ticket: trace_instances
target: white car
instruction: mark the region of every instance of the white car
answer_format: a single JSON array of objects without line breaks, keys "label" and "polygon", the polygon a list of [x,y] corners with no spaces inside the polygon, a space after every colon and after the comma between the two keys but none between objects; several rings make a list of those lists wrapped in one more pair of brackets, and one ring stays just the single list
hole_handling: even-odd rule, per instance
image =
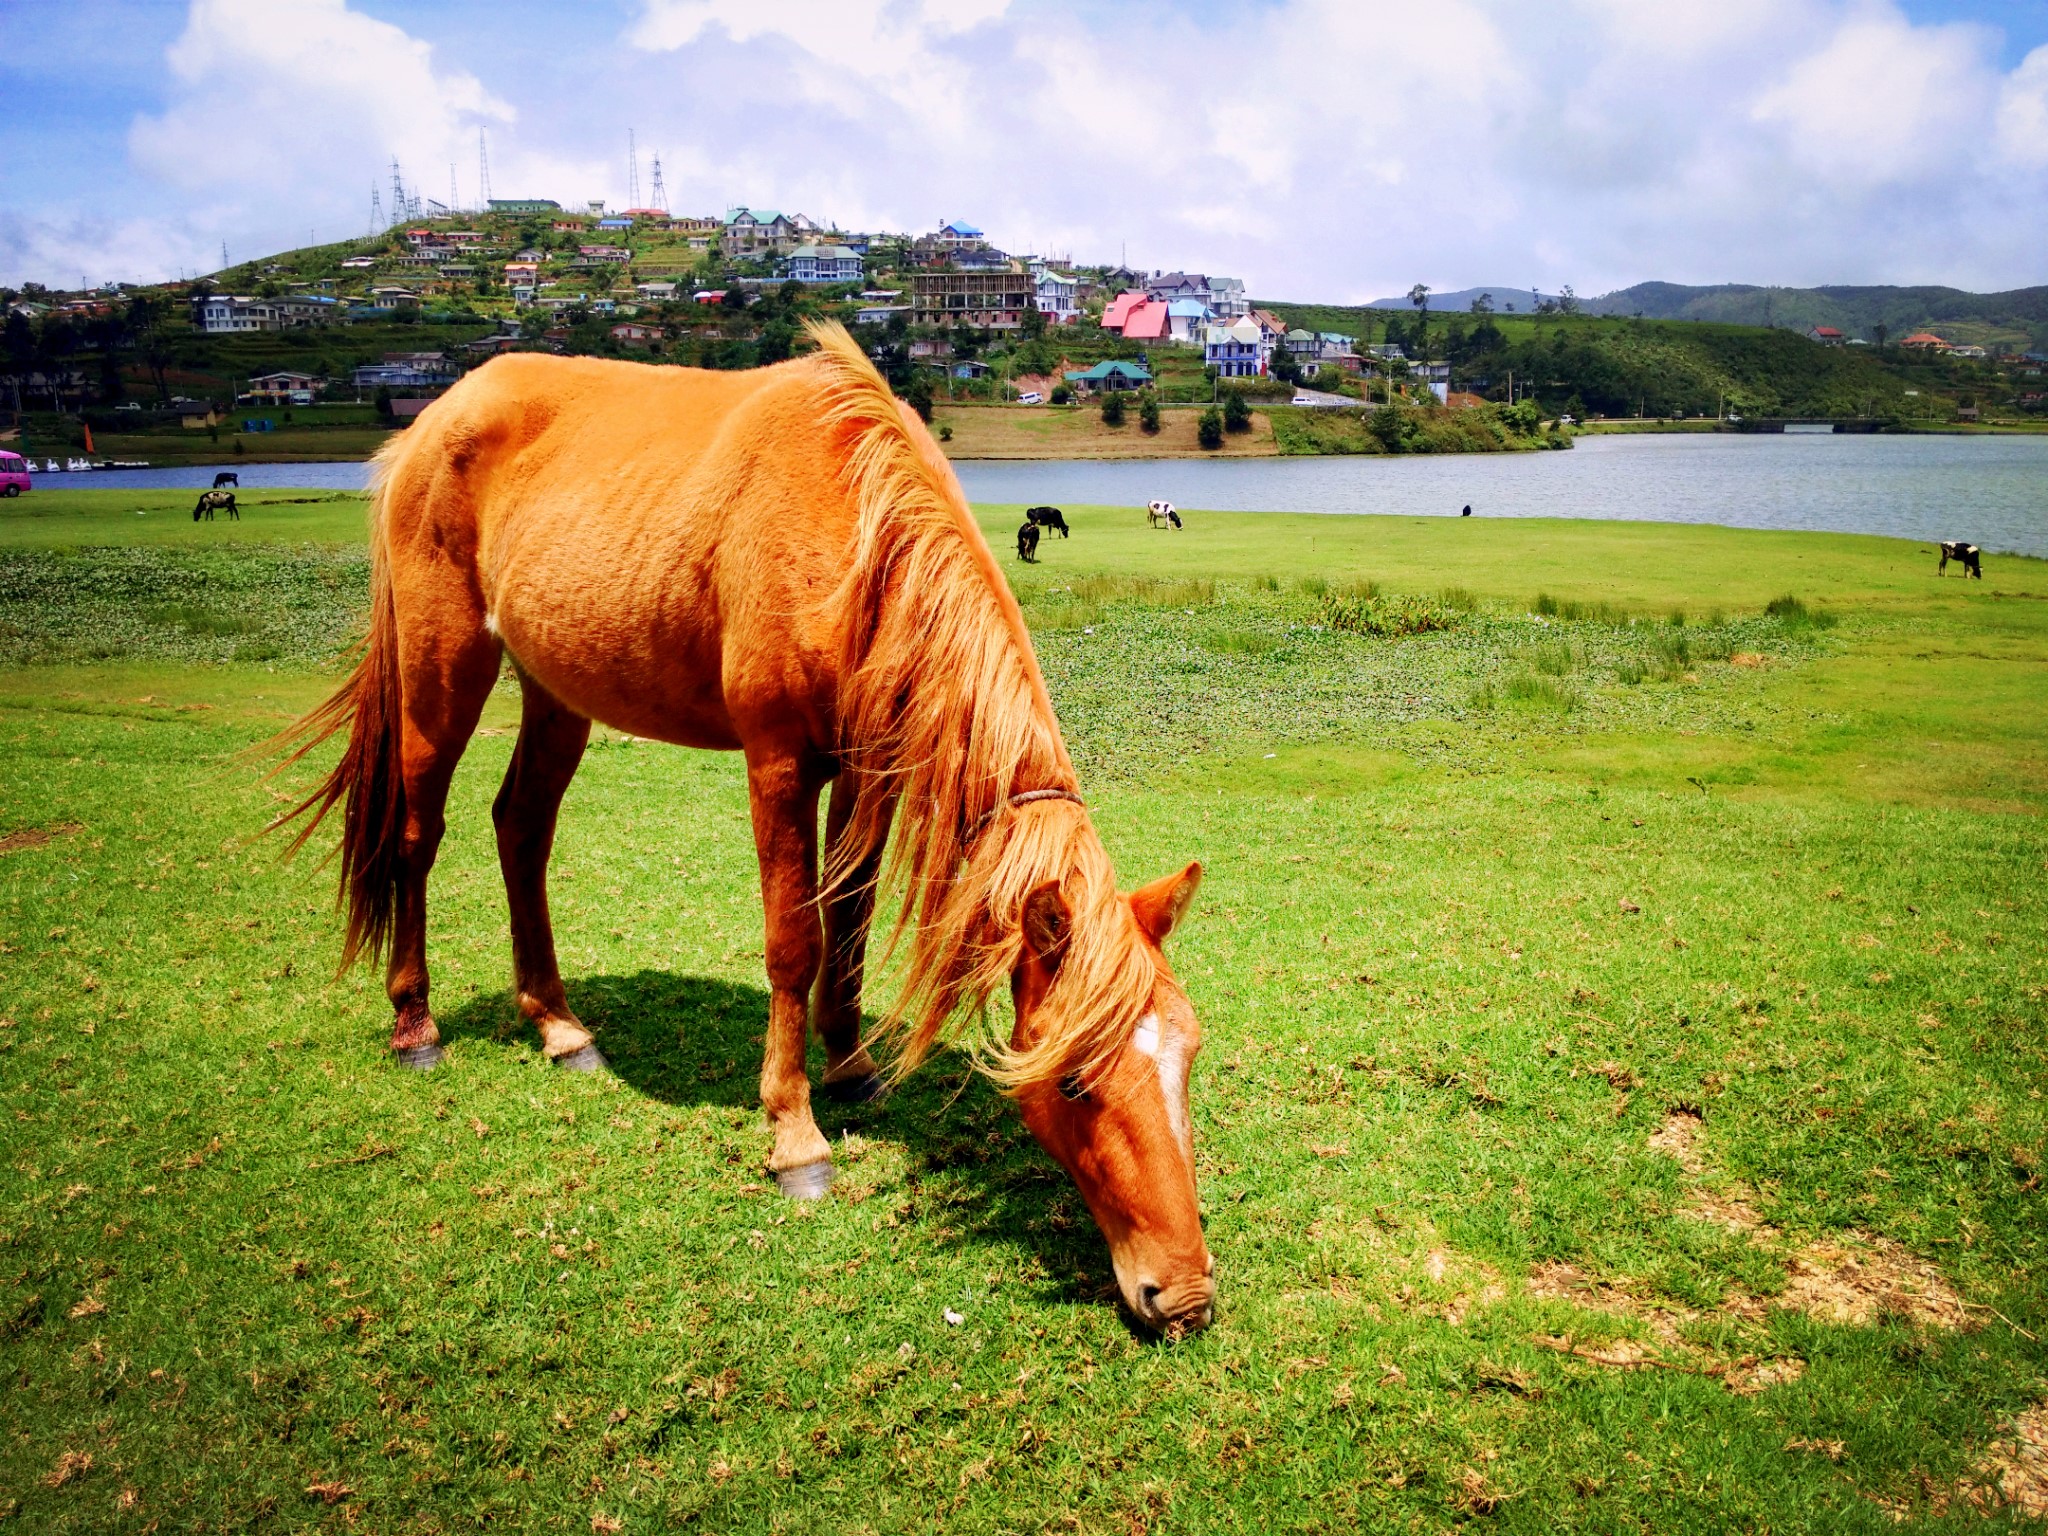
[{"label": "white car", "polygon": [[1311,406],[1317,403],[1314,397],[1307,394],[1297,393],[1292,397],[1290,404],[1294,406]]},{"label": "white car", "polygon": [[1025,391],[1018,396],[1017,403],[1021,405],[1039,405],[1044,403],[1042,395],[1037,391]]}]

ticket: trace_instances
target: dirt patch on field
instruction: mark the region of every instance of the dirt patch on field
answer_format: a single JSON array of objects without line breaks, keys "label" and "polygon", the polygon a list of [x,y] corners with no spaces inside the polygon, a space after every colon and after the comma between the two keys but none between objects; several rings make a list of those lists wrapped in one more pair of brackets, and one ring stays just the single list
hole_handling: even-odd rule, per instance
[{"label": "dirt patch on field", "polygon": [[[1722,1310],[1737,1316],[1760,1318],[1771,1307],[1795,1308],[1821,1321],[1865,1327],[1889,1317],[1928,1327],[1959,1329],[1969,1326],[1968,1309],[1937,1267],[1887,1238],[1851,1231],[1838,1238],[1814,1242],[1786,1256],[1787,1286],[1776,1298],[1731,1297]],[[1751,1203],[1751,1193],[1737,1182],[1720,1189],[1693,1188],[1683,1209],[1684,1213],[1766,1241],[1779,1236]],[[1647,1141],[1651,1149],[1672,1157],[1693,1181],[1711,1176],[1701,1147],[1702,1119],[1695,1111],[1674,1109]]]},{"label": "dirt patch on field", "polygon": [[1950,1330],[1967,1328],[1971,1323],[1962,1299],[1934,1265],[1886,1238],[1851,1231],[1843,1241],[1824,1241],[1809,1245],[1787,1258],[1788,1284],[1774,1305],[1794,1307],[1822,1321],[1865,1327],[1887,1318]]},{"label": "dirt patch on field", "polygon": [[1873,1500],[1898,1522],[1906,1522],[1920,1512],[1939,1517],[1962,1505],[1982,1514],[2011,1513],[2030,1519],[2048,1519],[2048,1404],[2040,1404],[2020,1415],[1974,1464],[1967,1479],[1951,1486],[1941,1486],[1924,1473],[1919,1474],[1919,1503],[1910,1497],[1873,1496]]},{"label": "dirt patch on field", "polygon": [[84,830],[83,825],[75,822],[62,822],[45,827],[21,829],[0,836],[0,855],[43,846],[58,837],[73,835]]}]

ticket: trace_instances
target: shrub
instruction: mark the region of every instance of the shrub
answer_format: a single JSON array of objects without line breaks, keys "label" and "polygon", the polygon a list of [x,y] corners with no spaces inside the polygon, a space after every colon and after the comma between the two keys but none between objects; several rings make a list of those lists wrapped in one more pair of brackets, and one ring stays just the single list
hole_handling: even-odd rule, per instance
[{"label": "shrub", "polygon": [[1503,691],[1508,701],[1526,708],[1566,713],[1576,709],[1582,701],[1575,690],[1553,678],[1532,673],[1520,673],[1508,678]]},{"label": "shrub", "polygon": [[1057,406],[1062,406],[1070,403],[1073,398],[1073,393],[1069,386],[1063,383],[1054,386],[1049,397],[1050,404]]},{"label": "shrub", "polygon": [[1810,609],[1796,596],[1787,594],[1770,600],[1765,609],[1766,616],[1777,620],[1788,630],[1832,627],[1837,621],[1837,615],[1820,609]]},{"label": "shrub", "polygon": [[1427,599],[1416,597],[1381,598],[1375,590],[1371,595],[1325,593],[1320,604],[1321,621],[1333,629],[1381,637],[1412,635],[1452,629],[1458,621],[1459,614]]},{"label": "shrub", "polygon": [[1396,406],[1389,404],[1375,410],[1369,418],[1368,429],[1384,451],[1391,453],[1401,452],[1404,445],[1406,430],[1402,411]]},{"label": "shrub", "polygon": [[1329,590],[1329,583],[1323,577],[1309,577],[1301,580],[1298,584],[1299,590],[1307,596],[1322,598]]},{"label": "shrub", "polygon": [[1630,686],[1636,686],[1645,681],[1649,674],[1649,668],[1640,657],[1628,656],[1620,659],[1615,665],[1615,673],[1618,682]]},{"label": "shrub", "polygon": [[904,397],[923,421],[930,422],[933,399],[931,385],[928,375],[921,371],[913,375]]},{"label": "shrub", "polygon": [[951,441],[954,435],[952,426],[948,424],[940,424],[937,433],[938,439],[943,442]]},{"label": "shrub", "polygon": [[1438,600],[1444,607],[1464,613],[1472,613],[1478,611],[1479,603],[1477,596],[1468,589],[1454,586],[1441,589],[1438,595]]},{"label": "shrub", "polygon": [[1139,401],[1138,416],[1140,428],[1148,434],[1156,434],[1160,429],[1160,411],[1158,399],[1148,390]]},{"label": "shrub", "polygon": [[1562,676],[1573,670],[1576,659],[1571,648],[1563,643],[1547,643],[1534,648],[1530,654],[1530,662],[1537,673],[1549,676]]},{"label": "shrub", "polygon": [[1223,392],[1223,426],[1226,431],[1236,433],[1248,431],[1252,423],[1251,411],[1243,390],[1233,388]]},{"label": "shrub", "polygon": [[1201,414],[1198,424],[1198,443],[1204,449],[1214,450],[1222,447],[1224,440],[1224,417],[1220,409],[1212,405]]},{"label": "shrub", "polygon": [[1101,420],[1106,426],[1119,427],[1124,424],[1126,413],[1122,392],[1113,390],[1103,393],[1100,409]]}]

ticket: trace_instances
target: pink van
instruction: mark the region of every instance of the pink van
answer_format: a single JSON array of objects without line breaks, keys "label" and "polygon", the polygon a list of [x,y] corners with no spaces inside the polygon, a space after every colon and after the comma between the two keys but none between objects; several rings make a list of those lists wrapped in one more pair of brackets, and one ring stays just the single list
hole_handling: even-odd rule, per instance
[{"label": "pink van", "polygon": [[0,497],[12,498],[32,487],[27,462],[19,454],[0,449]]}]

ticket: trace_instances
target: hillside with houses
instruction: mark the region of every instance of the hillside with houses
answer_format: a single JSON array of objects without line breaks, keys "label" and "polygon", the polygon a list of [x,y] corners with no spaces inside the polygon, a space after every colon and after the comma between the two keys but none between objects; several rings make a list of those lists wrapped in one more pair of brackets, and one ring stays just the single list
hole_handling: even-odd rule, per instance
[{"label": "hillside with houses", "polygon": [[[1161,410],[1214,417],[1183,435],[1214,450],[1258,408],[1259,440],[1282,452],[1383,452],[1557,443],[1557,427],[1607,418],[1736,426],[1799,416],[1851,420],[1877,427],[2040,422],[2042,355],[1920,332],[1866,337],[1818,324],[1799,329],[1588,314],[1567,296],[1517,313],[1481,292],[1447,313],[1418,286],[1406,310],[1254,301],[1243,277],[1009,251],[965,219],[919,233],[846,230],[793,211],[741,205],[716,216],[503,198],[469,214],[406,220],[357,241],[287,251],[190,282],[81,291],[0,291],[6,312],[0,398],[18,443],[164,461],[251,453],[270,458],[359,457],[378,436],[401,427],[467,371],[503,351],[532,350],[736,369],[776,362],[805,348],[804,323],[832,318],[852,327],[895,387],[929,417],[990,406],[1097,412],[1103,431],[1120,432],[1128,399],[1138,439],[1158,431]],[[1454,431],[1443,419],[1475,412]]]}]

